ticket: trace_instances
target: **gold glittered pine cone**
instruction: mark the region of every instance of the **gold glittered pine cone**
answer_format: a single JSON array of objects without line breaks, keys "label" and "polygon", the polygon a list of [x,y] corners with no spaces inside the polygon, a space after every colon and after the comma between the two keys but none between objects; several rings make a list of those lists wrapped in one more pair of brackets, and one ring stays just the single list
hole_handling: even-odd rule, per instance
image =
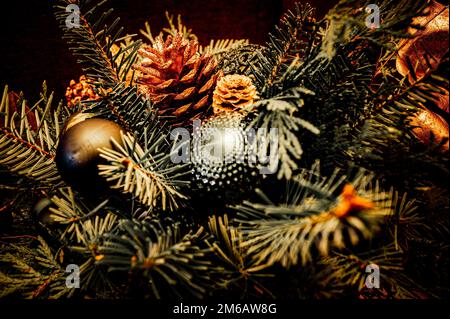
[{"label": "gold glittered pine cone", "polygon": [[169,35],[164,42],[163,36],[157,37],[153,46],[143,46],[138,52],[144,58],[133,68],[138,71],[137,80],[139,91],[147,96],[151,100],[161,116],[167,116],[166,120],[173,126],[190,125],[193,120],[202,118],[207,116],[212,102],[212,94],[217,80],[223,72],[216,70],[217,62],[212,56],[205,54],[200,54],[198,41],[185,39],[181,34],[177,33],[173,36]]},{"label": "gold glittered pine cone", "polygon": [[76,80],[71,80],[69,86],[66,90],[65,95],[68,107],[73,107],[79,103],[79,102],[91,100],[95,100],[100,98],[100,96],[96,94],[91,86],[87,81],[85,76],[83,75],[79,77],[79,82],[74,81]]},{"label": "gold glittered pine cone", "polygon": [[246,108],[253,104],[254,101],[257,97],[257,92],[256,88],[253,84],[251,78],[244,75],[234,74],[232,75],[227,75],[218,80],[213,96],[213,110],[215,114],[226,111],[232,111]]}]

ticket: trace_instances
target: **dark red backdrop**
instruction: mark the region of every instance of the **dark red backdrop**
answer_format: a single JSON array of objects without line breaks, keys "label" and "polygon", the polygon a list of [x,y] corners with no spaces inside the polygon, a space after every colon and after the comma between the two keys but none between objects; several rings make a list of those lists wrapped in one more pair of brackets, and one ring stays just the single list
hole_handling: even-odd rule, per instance
[{"label": "dark red backdrop", "polygon": [[[0,51],[0,84],[2,88],[7,83],[13,90],[23,90],[32,100],[36,98],[43,80],[47,80],[49,88],[56,90],[57,97],[61,97],[69,80],[80,75],[81,71],[65,45],[55,21],[51,7],[53,0],[32,0],[20,1],[14,0],[2,3],[0,17],[0,32],[2,47]],[[181,14],[186,25],[193,29],[203,44],[214,38],[248,38],[254,43],[265,43],[268,34],[284,11],[293,6],[294,0],[152,0],[110,0],[110,4],[115,10],[114,14],[122,18],[122,24],[129,33],[137,33],[147,20],[151,22],[152,29],[156,34],[165,24],[164,11],[168,11],[172,14]],[[309,0],[308,2],[316,7],[318,16],[322,16],[337,0]]]}]

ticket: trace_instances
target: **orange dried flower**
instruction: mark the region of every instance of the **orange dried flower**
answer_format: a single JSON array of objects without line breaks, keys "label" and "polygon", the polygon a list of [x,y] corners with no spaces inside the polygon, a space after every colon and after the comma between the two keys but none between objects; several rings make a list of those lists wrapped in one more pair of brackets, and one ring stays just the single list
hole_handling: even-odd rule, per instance
[{"label": "orange dried flower", "polygon": [[332,212],[339,218],[345,217],[352,212],[357,212],[366,209],[370,209],[374,207],[374,203],[358,195],[356,189],[350,184],[346,184],[344,187],[342,192],[338,200],[338,204],[334,208]]},{"label": "orange dried flower", "polygon": [[79,82],[74,81],[76,80],[71,80],[69,86],[66,90],[66,94],[65,94],[68,107],[73,107],[79,103],[83,101],[91,100],[95,100],[100,98],[100,96],[96,94],[91,86],[87,81],[85,76],[83,75],[79,77]]}]

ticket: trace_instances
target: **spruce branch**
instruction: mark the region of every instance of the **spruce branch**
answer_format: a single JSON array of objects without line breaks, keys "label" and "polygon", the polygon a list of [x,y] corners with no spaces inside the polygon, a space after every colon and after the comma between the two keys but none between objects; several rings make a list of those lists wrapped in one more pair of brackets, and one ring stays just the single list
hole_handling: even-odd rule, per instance
[{"label": "spruce branch", "polygon": [[[55,164],[54,159],[62,121],[62,117],[66,115],[60,103],[56,109],[52,111],[53,94],[47,95],[45,83],[44,84],[44,90],[39,101],[34,104],[31,108],[27,106],[26,100],[21,98],[15,101],[14,93],[9,92],[7,85],[3,92],[0,107],[0,164],[6,166],[10,172],[24,176],[31,180],[38,182],[43,186],[58,186],[62,183]],[[10,105],[13,104],[19,103],[19,105]]]},{"label": "spruce branch", "polygon": [[27,241],[15,244],[9,244],[5,247],[1,247],[4,252],[0,256],[0,263],[3,269],[8,269],[7,273],[0,272],[0,297],[4,297],[10,295],[19,295],[25,298],[59,298],[65,296],[71,296],[75,290],[71,290],[66,287],[65,282],[67,274],[61,264],[61,254],[55,255],[45,241],[40,237],[36,238],[39,245],[35,246],[36,240],[32,242]]},{"label": "spruce branch", "polygon": [[256,261],[252,259],[247,249],[243,247],[243,237],[238,228],[234,227],[229,224],[228,215],[209,217],[208,224],[209,229],[212,236],[211,241],[207,240],[208,246],[212,248],[221,262],[222,262],[225,273],[220,284],[224,288],[230,288],[230,286],[235,286],[242,292],[243,296],[247,296],[253,293],[259,295],[264,294],[273,297],[271,292],[258,281],[263,277],[269,277],[274,276],[263,272],[267,265],[259,265]]},{"label": "spruce branch", "polygon": [[142,138],[142,132],[146,129],[150,131],[159,125],[156,113],[152,108],[150,101],[146,100],[143,95],[138,93],[137,87],[133,86],[127,86],[122,83],[116,86],[100,100],[96,101],[86,102],[83,108],[83,112],[93,113],[97,116],[116,122],[129,132],[139,132],[138,138]]},{"label": "spruce branch", "polygon": [[[269,265],[279,262],[286,268],[300,263],[304,265],[313,258],[313,251],[317,251],[320,255],[325,256],[329,254],[331,248],[343,249],[347,244],[354,246],[362,240],[370,239],[380,229],[380,225],[391,210],[390,196],[379,189],[378,184],[371,185],[372,177],[361,172],[350,182],[344,183],[346,176],[340,176],[337,170],[330,178],[321,177],[317,165],[309,172],[305,170],[293,178],[288,183],[286,195],[279,203],[275,203],[259,190],[258,194],[263,202],[246,202],[234,208],[239,212],[236,221],[244,237],[244,245],[258,262],[264,262]],[[335,193],[338,188],[343,188],[339,193]]]},{"label": "spruce branch", "polygon": [[318,275],[318,280],[324,288],[331,287],[334,292],[329,292],[333,295],[351,290],[355,293],[360,293],[366,289],[367,275],[368,277],[367,267],[378,267],[380,276],[379,281],[381,287],[374,287],[373,290],[382,290],[390,296],[394,298],[405,299],[417,299],[423,296],[423,288],[405,275],[403,252],[395,248],[394,243],[386,246],[362,253],[335,253],[327,257],[322,258],[319,263],[319,267],[323,267],[323,269]]},{"label": "spruce branch", "polygon": [[[327,26],[323,33],[323,38],[320,51],[319,56],[331,60],[335,55],[339,46],[348,44],[355,41],[368,41],[377,45],[383,46],[391,50],[395,50],[392,40],[408,37],[408,35],[405,31],[409,28],[418,28],[413,22],[414,17],[424,15],[424,10],[426,9],[428,1],[424,0],[419,1],[411,0],[390,1],[386,0],[375,1],[347,0],[341,0],[335,7],[328,12],[325,18]],[[380,14],[380,25],[369,26],[366,21],[368,17],[366,9],[370,4],[374,4],[378,6]]]},{"label": "spruce branch", "polygon": [[[304,96],[309,95],[313,95],[312,91],[300,87],[289,90],[278,96],[265,100],[260,100],[252,105],[252,109],[259,111],[255,118],[248,127],[252,128],[263,129],[268,132],[272,129],[277,130],[278,140],[278,144],[279,164],[277,176],[280,180],[281,178],[290,179],[297,168],[298,170],[298,162],[303,152],[299,138],[299,131],[303,129],[317,135],[319,131],[313,124],[299,117],[300,109],[304,104]],[[266,149],[270,144],[266,143]],[[266,154],[269,154],[265,148]]]},{"label": "spruce branch", "polygon": [[96,258],[96,264],[106,266],[110,272],[130,272],[136,274],[142,284],[142,278],[147,279],[143,284],[151,288],[154,297],[161,298],[161,292],[169,289],[178,296],[182,292],[191,294],[196,297],[201,297],[209,293],[213,283],[210,277],[210,273],[214,268],[209,259],[211,250],[202,248],[198,245],[204,240],[202,227],[196,233],[192,232],[185,235],[181,234],[178,225],[174,224],[166,227],[157,220],[134,221],[130,220],[121,220],[118,231],[103,235],[104,239],[98,250],[98,254]]},{"label": "spruce branch", "polygon": [[309,4],[301,4],[297,3],[293,11],[288,11],[283,17],[273,33],[269,35],[269,39],[264,50],[257,50],[257,59],[251,64],[251,73],[254,78],[256,87],[262,98],[266,99],[275,95],[279,92],[277,85],[280,76],[284,74],[286,70],[296,58],[300,58],[309,49],[303,49],[310,47],[311,40],[314,36],[313,26],[314,28],[313,9]]},{"label": "spruce branch", "polygon": [[118,141],[112,140],[115,149],[104,148],[100,149],[100,156],[109,162],[108,163],[99,165],[100,175],[104,177],[109,182],[114,184],[111,188],[116,188],[121,190],[125,193],[130,193],[140,202],[151,207],[160,207],[164,210],[168,209],[172,211],[180,207],[179,201],[187,198],[180,192],[179,188],[187,183],[181,179],[188,171],[184,169],[184,165],[174,165],[171,161],[170,154],[159,153],[158,146],[164,142],[164,135],[156,134],[159,132],[152,132],[152,138],[145,143],[142,147],[138,144],[133,136],[129,133],[125,134],[121,133],[121,146]]},{"label": "spruce branch", "polygon": [[[79,0],[75,1],[67,0],[58,0],[58,4],[54,6],[56,18],[73,54],[77,57],[87,77],[93,85],[107,89],[115,86],[120,83],[125,82],[128,74],[137,57],[137,51],[142,42],[138,41],[133,41],[126,47],[120,47],[120,43],[123,38],[123,28],[119,27],[119,18],[109,22],[112,9],[107,10],[103,9],[106,0],[95,3],[90,0]],[[74,4],[78,5],[80,11],[79,13],[80,25],[70,27],[66,24],[66,20],[70,18],[66,8]],[[112,48],[114,44],[119,44],[119,50],[114,54]]]}]

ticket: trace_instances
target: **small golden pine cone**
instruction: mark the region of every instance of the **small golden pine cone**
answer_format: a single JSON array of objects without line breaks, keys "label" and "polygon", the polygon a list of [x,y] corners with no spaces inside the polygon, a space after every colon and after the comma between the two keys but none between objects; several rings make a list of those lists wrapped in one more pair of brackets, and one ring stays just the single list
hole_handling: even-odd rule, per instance
[{"label": "small golden pine cone", "polygon": [[199,53],[199,43],[195,40],[188,40],[178,33],[173,36],[169,35],[164,42],[163,36],[157,37],[153,46],[143,46],[138,52],[144,58],[132,68],[138,71],[136,83],[138,84],[139,91],[152,101],[155,108],[161,116],[167,116],[167,121],[173,126],[189,125],[191,121],[207,116],[212,102],[212,94],[216,83],[222,72],[216,69],[217,63],[213,56]]},{"label": "small golden pine cone", "polygon": [[244,75],[234,74],[232,75],[226,75],[219,80],[213,94],[213,110],[215,114],[225,111],[231,111],[246,108],[253,104],[254,101],[257,97],[257,91],[250,78]]},{"label": "small golden pine cone", "polygon": [[76,80],[71,80],[69,86],[66,90],[66,94],[65,95],[68,107],[73,107],[82,101],[95,100],[100,98],[100,96],[96,94],[91,86],[87,81],[85,76],[83,75],[79,77],[79,82],[74,81]]}]

